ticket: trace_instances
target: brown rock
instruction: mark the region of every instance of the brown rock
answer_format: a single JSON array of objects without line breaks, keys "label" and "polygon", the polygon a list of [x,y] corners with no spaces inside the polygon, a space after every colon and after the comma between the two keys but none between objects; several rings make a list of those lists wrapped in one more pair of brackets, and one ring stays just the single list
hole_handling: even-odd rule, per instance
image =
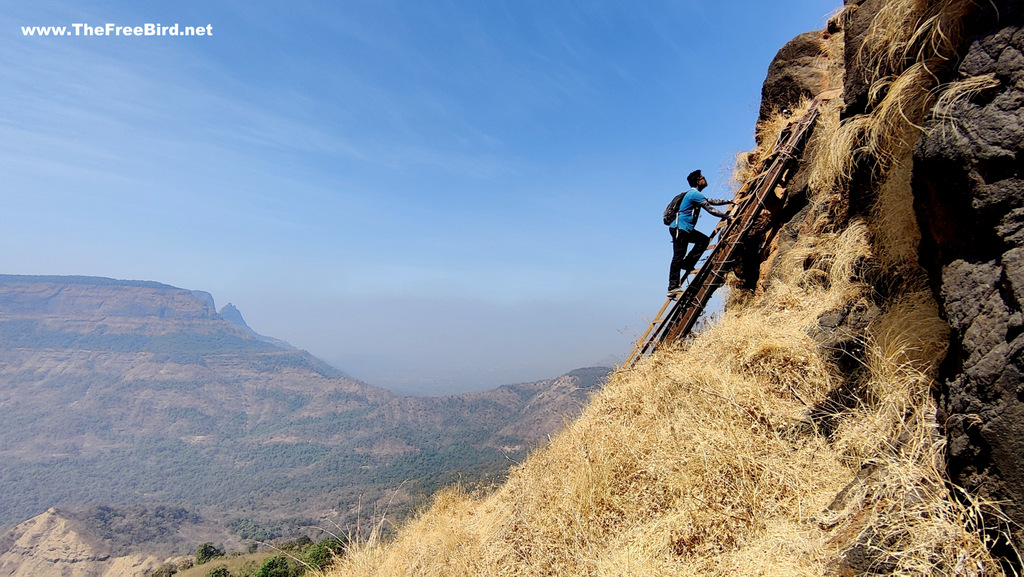
[{"label": "brown rock", "polygon": [[[958,72],[961,78],[992,75],[999,85],[950,104],[928,126],[915,152],[913,175],[915,203],[922,232],[921,262],[929,272],[953,332],[949,356],[943,370],[944,387],[939,404],[949,443],[949,466],[953,481],[990,502],[1001,502],[999,508],[1019,525],[1024,524],[1024,387],[1021,382],[1024,323],[1024,172],[1024,9],[1019,2],[1004,0],[990,4],[974,22],[974,37],[968,39]],[[1024,545],[1024,537],[1017,535],[1017,547]]]},{"label": "brown rock", "polygon": [[810,31],[797,36],[782,47],[769,66],[767,76],[762,87],[762,95],[759,119],[763,121],[769,117],[773,111],[794,107],[802,98],[814,96],[826,88],[827,77],[824,68],[822,31]]}]

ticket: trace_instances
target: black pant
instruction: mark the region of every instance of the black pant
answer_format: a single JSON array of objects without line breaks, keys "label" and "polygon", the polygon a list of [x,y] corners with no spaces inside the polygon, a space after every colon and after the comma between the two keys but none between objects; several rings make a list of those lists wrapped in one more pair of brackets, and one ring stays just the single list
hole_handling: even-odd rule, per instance
[{"label": "black pant", "polygon": [[[695,267],[697,262],[709,244],[709,237],[696,230],[686,231],[670,227],[669,231],[672,236],[673,250],[673,256],[670,267],[669,280],[669,290],[677,288],[680,284],[680,274],[683,269],[690,271]],[[693,244],[689,254],[685,254],[688,242]]]}]

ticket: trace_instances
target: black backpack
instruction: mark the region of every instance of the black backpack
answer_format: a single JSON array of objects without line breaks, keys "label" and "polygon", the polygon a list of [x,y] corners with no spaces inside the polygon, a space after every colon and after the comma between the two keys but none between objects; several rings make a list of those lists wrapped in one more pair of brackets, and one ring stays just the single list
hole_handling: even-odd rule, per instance
[{"label": "black backpack", "polygon": [[667,206],[663,214],[663,221],[665,225],[671,225],[676,218],[681,204],[681,202],[686,193],[684,192],[676,196]]}]

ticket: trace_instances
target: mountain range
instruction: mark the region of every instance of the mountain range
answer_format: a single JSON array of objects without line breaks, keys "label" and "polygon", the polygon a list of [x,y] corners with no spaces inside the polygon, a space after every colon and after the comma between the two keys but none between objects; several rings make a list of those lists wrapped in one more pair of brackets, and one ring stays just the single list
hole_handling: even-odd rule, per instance
[{"label": "mountain range", "polygon": [[[174,506],[232,526],[240,537],[273,536],[283,525],[302,526],[325,521],[343,526],[386,510],[399,517],[436,489],[461,479],[466,484],[500,480],[510,466],[580,410],[590,391],[600,386],[608,368],[580,369],[546,381],[503,386],[491,391],[446,397],[405,397],[356,380],[306,352],[251,330],[232,304],[216,311],[211,295],[158,283],[89,277],[0,275],[0,495],[0,530],[10,530],[23,521],[57,508]],[[0,545],[18,540],[9,535]]]}]

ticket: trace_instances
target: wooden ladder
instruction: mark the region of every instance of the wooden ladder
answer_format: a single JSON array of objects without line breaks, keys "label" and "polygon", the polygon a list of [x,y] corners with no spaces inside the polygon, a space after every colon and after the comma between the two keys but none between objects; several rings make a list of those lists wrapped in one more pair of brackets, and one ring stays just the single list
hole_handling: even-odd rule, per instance
[{"label": "wooden ladder", "polygon": [[720,221],[711,236],[719,239],[709,250],[709,254],[678,296],[669,296],[622,366],[630,369],[644,356],[652,353],[663,343],[682,340],[690,333],[713,294],[724,282],[726,273],[734,266],[737,254],[765,208],[773,212],[784,204],[787,192],[783,189],[780,197],[776,189],[797,166],[804,147],[819,116],[821,106],[829,99],[825,95],[814,100],[802,118],[788,125],[780,135],[771,152],[760,164],[757,172],[739,191],[730,212],[730,218]]}]

